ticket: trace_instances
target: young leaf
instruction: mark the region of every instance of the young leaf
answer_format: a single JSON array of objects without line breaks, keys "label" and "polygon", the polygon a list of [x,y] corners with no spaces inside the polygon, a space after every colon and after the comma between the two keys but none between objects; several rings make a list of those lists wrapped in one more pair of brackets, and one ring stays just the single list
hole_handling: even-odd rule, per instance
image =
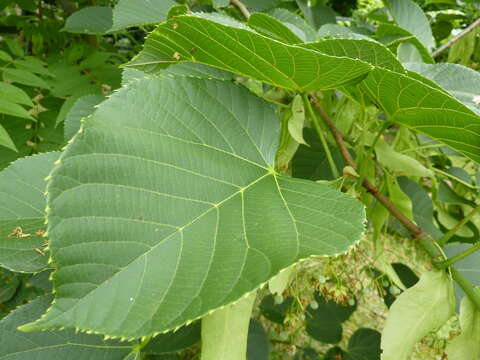
[{"label": "young leaf", "polygon": [[445,272],[439,271],[430,271],[424,273],[417,284],[403,292],[392,305],[382,333],[381,346],[383,351],[382,360],[408,360],[414,345],[430,332],[440,328],[454,313],[455,302],[453,294],[453,289],[452,282]]},{"label": "young leaf", "polygon": [[88,7],[85,7],[75,12],[67,18],[64,28],[62,30],[70,33],[93,34],[98,34],[100,35],[106,33],[112,26],[112,8],[105,6],[92,6]]},{"label": "young leaf", "polygon": [[110,30],[111,31],[121,30],[132,26],[136,26],[159,23],[165,20],[169,10],[173,6],[178,4],[172,0],[153,1],[147,0],[120,0],[115,6],[113,10],[113,25]]},{"label": "young leaf", "polygon": [[[207,19],[203,13],[174,17],[161,25],[148,36],[143,51],[128,65],[149,73],[156,73],[165,68],[180,61],[198,62],[236,73],[280,87],[302,92],[314,90],[335,88],[359,78],[371,70],[371,66],[359,60],[326,55],[315,51],[281,43],[256,33],[240,23],[234,23],[228,18],[221,18],[217,16]],[[231,27],[219,22],[228,22]]]},{"label": "young leaf", "polygon": [[0,359],[28,360],[37,359],[60,360],[77,360],[81,359],[96,360],[121,360],[131,351],[132,346],[128,344],[115,341],[105,341],[102,336],[76,333],[72,330],[39,332],[27,334],[18,331],[17,327],[35,319],[43,313],[48,307],[52,300],[52,296],[42,296],[21,307],[0,321]]},{"label": "young leaf", "polygon": [[450,341],[445,350],[449,360],[477,360],[480,356],[480,311],[475,306],[473,302],[466,296],[461,300],[460,315],[461,334]]},{"label": "young leaf", "polygon": [[47,153],[18,160],[0,173],[0,201],[3,205],[0,209],[0,265],[17,272],[36,272],[45,268],[48,258],[34,249],[39,249],[43,252],[45,239],[42,235],[45,229],[44,220],[45,216],[44,212],[46,204],[44,192],[46,185],[45,178],[53,167],[53,162],[58,159],[60,153]]},{"label": "young leaf", "polygon": [[[355,244],[363,229],[364,213],[361,204],[350,197],[313,182],[278,175],[273,170],[279,130],[278,116],[272,107],[242,87],[228,82],[181,77],[144,79],[133,82],[102,103],[65,152],[49,186],[49,233],[52,256],[58,268],[53,275],[57,298],[45,318],[23,328],[30,329],[64,326],[93,330],[109,335],[135,338],[169,330],[235,301],[276,275],[279,271],[309,256],[339,254]],[[88,285],[76,287],[74,299],[67,290],[78,281]]]},{"label": "young leaf", "polygon": [[412,0],[383,0],[398,25],[416,36],[421,43],[430,51],[435,45],[435,41],[427,18],[420,7]]},{"label": "young leaf", "polygon": [[395,73],[383,68],[375,68],[361,84],[366,89],[377,104],[382,107],[392,120],[444,143],[475,161],[480,162],[480,117],[454,98],[439,90],[408,76]]}]

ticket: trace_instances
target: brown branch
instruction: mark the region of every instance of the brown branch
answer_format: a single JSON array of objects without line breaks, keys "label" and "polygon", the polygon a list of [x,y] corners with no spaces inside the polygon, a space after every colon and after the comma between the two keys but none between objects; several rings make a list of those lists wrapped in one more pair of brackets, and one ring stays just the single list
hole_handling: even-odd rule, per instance
[{"label": "brown branch", "polygon": [[438,56],[442,52],[450,47],[456,42],[471,32],[477,27],[480,26],[480,18],[476,20],[466,28],[458,34],[444,44],[434,51],[432,52],[431,56],[434,57]]},{"label": "brown branch", "polygon": [[244,17],[248,20],[251,14],[250,13],[246,6],[239,0],[230,0],[230,3],[240,11]]},{"label": "brown branch", "polygon": [[[436,245],[434,240],[425,232],[398,209],[394,203],[392,203],[390,199],[379,191],[378,188],[367,179],[363,179],[362,186],[386,208],[392,216],[396,218],[409,232],[412,238],[418,240],[422,247],[427,251],[434,261],[437,261],[443,258],[443,255]],[[345,136],[335,125],[325,110],[323,109],[315,95],[311,93],[310,96],[312,102],[318,111],[321,117],[333,135],[343,157],[348,165],[357,170],[358,167],[355,161],[352,157],[348,149],[344,140]]]}]

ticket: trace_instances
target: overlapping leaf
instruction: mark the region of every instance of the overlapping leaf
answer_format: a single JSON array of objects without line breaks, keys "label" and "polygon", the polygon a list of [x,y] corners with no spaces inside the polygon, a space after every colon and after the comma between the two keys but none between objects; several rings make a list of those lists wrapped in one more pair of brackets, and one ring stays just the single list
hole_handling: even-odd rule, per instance
[{"label": "overlapping leaf", "polygon": [[380,68],[375,68],[361,84],[367,90],[376,103],[381,106],[391,119],[419,132],[445,143],[475,161],[480,162],[480,117],[467,107],[445,92],[430,86],[411,77]]},{"label": "overlapping leaf", "polygon": [[150,0],[120,0],[113,10],[113,25],[111,31],[121,30],[127,27],[158,23],[165,20],[169,9],[176,4],[173,0],[152,1]]},{"label": "overlapping leaf", "polygon": [[49,186],[49,234],[53,259],[58,268],[54,274],[56,301],[45,317],[23,329],[37,329],[64,326],[130,338],[143,336],[177,327],[212,310],[235,301],[295,262],[312,255],[330,255],[344,252],[355,243],[362,231],[364,215],[361,204],[350,197],[313,182],[280,176],[273,171],[280,123],[272,107],[241,87],[228,82],[178,77],[145,79],[133,82],[101,104],[65,152]]},{"label": "overlapping leaf", "polygon": [[334,88],[350,82],[366,74],[371,70],[371,66],[361,61],[344,57],[329,56],[315,51],[281,43],[256,33],[246,26],[217,16],[213,20],[207,18],[211,15],[198,14],[175,17],[160,25],[147,39],[143,51],[129,65],[144,71],[156,73],[162,69],[180,61],[198,62],[253,78],[277,86],[292,90],[305,91]]},{"label": "overlapping leaf", "polygon": [[53,167],[53,162],[59,157],[59,153],[52,152],[18,160],[0,173],[0,265],[15,271],[24,272],[34,272],[45,268],[48,258],[34,249],[43,249],[44,239],[41,234],[45,229],[45,209],[46,203],[44,194],[46,185],[45,178]]}]

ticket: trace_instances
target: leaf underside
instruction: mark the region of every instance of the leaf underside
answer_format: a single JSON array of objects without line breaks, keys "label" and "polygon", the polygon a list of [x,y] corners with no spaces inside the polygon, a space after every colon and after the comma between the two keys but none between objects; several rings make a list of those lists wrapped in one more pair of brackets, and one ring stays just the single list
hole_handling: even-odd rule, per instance
[{"label": "leaf underside", "polygon": [[52,259],[57,269],[53,275],[56,300],[44,318],[22,328],[28,330],[61,327],[75,327],[117,337],[136,338],[172,329],[235,301],[267,281],[282,269],[313,255],[332,255],[345,252],[355,244],[363,230],[364,212],[362,205],[350,197],[313,182],[277,175],[273,169],[279,133],[279,120],[272,107],[243,88],[228,82],[179,77],[143,79],[132,83],[101,104],[65,152],[49,183],[48,216]]}]

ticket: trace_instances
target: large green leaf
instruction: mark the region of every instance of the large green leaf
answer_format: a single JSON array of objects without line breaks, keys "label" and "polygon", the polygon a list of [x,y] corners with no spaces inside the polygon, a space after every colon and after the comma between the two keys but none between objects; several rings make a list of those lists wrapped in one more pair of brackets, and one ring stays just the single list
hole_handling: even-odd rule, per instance
[{"label": "large green leaf", "polygon": [[113,24],[111,31],[121,30],[127,27],[158,23],[164,21],[167,16],[169,9],[173,6],[178,4],[172,0],[153,1],[149,0],[120,0],[113,10]]},{"label": "large green leaf", "polygon": [[383,0],[398,25],[416,36],[421,43],[430,51],[435,45],[435,41],[427,18],[420,7],[413,0]]},{"label": "large green leaf", "polygon": [[63,31],[74,33],[93,34],[102,34],[108,31],[112,26],[112,8],[105,6],[91,6],[80,9],[67,18]]},{"label": "large green leaf", "polygon": [[244,25],[234,22],[227,18],[215,16],[213,20],[205,18],[206,14],[200,15],[193,14],[175,17],[160,25],[147,39],[143,50],[129,65],[150,73],[155,73],[179,61],[199,62],[269,83],[275,86],[301,91],[305,91],[334,88],[350,82],[368,73],[372,66],[359,60],[326,55],[315,51],[281,43],[256,33]]},{"label": "large green leaf", "polygon": [[454,299],[452,282],[444,271],[431,271],[423,274],[417,284],[403,292],[392,305],[382,333],[381,346],[383,350],[382,356],[382,360],[405,360],[410,359],[410,354],[415,344],[424,336],[430,332],[439,329],[454,313]]},{"label": "large green leaf", "polygon": [[375,68],[361,84],[367,90],[376,103],[382,107],[392,120],[444,143],[475,161],[480,162],[480,117],[467,107],[447,93],[415,79],[409,76],[393,72],[383,68]]},{"label": "large green leaf", "polygon": [[258,32],[264,35],[285,43],[290,44],[302,43],[302,39],[298,36],[284,24],[278,20],[271,16],[266,14],[260,13],[253,13],[248,20],[248,25],[253,28]]},{"label": "large green leaf", "polygon": [[313,182],[280,176],[273,169],[279,134],[279,118],[272,107],[242,87],[228,82],[181,77],[138,80],[117,92],[100,106],[67,149],[49,184],[49,234],[53,260],[58,268],[54,274],[56,301],[45,317],[25,329],[36,329],[63,326],[94,330],[108,335],[134,338],[172,329],[240,298],[295,262],[313,255],[331,255],[343,252],[353,246],[363,229],[364,214],[361,205],[350,197]]},{"label": "large green leaf", "polygon": [[404,66],[410,70],[421,74],[439,85],[476,113],[480,115],[480,104],[475,98],[480,95],[480,73],[467,67],[455,64],[449,64],[445,63],[439,64],[408,63]]},{"label": "large green leaf", "polygon": [[36,299],[18,309],[0,321],[0,360],[30,360],[34,359],[63,360],[121,360],[131,351],[132,346],[127,343],[121,343],[117,341],[105,341],[102,336],[75,333],[74,330],[38,332],[26,334],[18,331],[17,327],[35,319],[45,311],[51,302],[51,296],[44,296]]},{"label": "large green leaf", "polygon": [[44,179],[49,173],[53,167],[53,162],[58,159],[60,153],[47,153],[18,160],[0,173],[0,231],[0,265],[14,271],[27,272],[36,272],[46,267],[47,257],[38,253],[35,248],[42,250],[45,239],[41,236],[41,232],[45,230],[45,216],[44,212],[46,204],[44,192],[47,184]]}]

